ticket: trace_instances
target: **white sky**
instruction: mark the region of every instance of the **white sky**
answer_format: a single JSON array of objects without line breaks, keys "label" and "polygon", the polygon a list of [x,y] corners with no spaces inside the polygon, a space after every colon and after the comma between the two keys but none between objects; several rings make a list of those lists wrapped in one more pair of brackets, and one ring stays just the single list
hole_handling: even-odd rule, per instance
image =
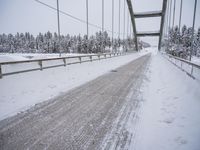
[{"label": "white sky", "polygon": [[[0,0],[0,18],[1,22],[0,29],[0,33],[4,33],[29,32],[35,35],[41,32],[43,33],[49,31],[53,32],[57,32],[57,16],[56,11],[50,9],[38,3],[34,0]],[[85,0],[59,0],[60,4],[60,10],[64,11],[84,20],[86,20]],[[61,34],[70,34],[74,35],[86,33],[86,25],[64,15],[60,14],[61,26]],[[162,0],[132,0],[133,6],[135,12],[148,11],[161,10],[162,6]],[[89,22],[101,26],[101,0],[89,0]],[[160,18],[153,18],[149,19],[136,19],[136,26],[138,31],[150,31],[159,30],[160,22]],[[183,24],[191,26],[192,22],[194,0],[184,0],[183,11]],[[105,28],[111,30],[111,8],[112,0],[105,0]],[[115,21],[114,30],[118,33],[118,8],[119,0],[115,0]],[[123,10],[124,0],[121,0],[121,31],[123,31]],[[56,7],[56,0],[40,0],[52,6]],[[157,38],[144,38],[143,37],[144,41],[156,43],[157,45]],[[199,0],[198,1],[197,10],[197,14],[196,18],[200,18],[200,4]],[[179,15],[179,10],[180,0],[177,0],[176,19]],[[89,29],[89,33],[92,34],[99,30],[91,26]],[[196,30],[200,25],[200,19],[196,19]],[[128,10],[126,5],[126,16]],[[175,23],[178,24],[178,18]],[[119,35],[115,34],[116,38]],[[126,18],[126,24],[127,22],[127,16]],[[125,26],[127,27],[127,23]]]}]

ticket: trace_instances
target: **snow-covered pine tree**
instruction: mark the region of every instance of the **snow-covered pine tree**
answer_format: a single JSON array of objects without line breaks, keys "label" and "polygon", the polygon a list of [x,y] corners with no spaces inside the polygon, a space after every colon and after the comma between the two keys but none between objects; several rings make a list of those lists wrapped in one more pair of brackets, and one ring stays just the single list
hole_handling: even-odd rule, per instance
[{"label": "snow-covered pine tree", "polygon": [[200,56],[200,29],[199,27],[196,35],[196,54],[199,58]]}]

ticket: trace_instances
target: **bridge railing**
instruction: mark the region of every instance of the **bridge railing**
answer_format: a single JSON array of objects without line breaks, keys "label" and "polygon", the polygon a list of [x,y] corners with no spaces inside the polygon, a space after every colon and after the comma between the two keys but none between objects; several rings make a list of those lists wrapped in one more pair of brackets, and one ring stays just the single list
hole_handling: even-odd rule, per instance
[{"label": "bridge railing", "polygon": [[37,70],[43,71],[41,70],[52,68],[64,66],[81,63],[88,62],[115,57],[123,55],[125,55],[125,53],[118,52],[116,53],[111,53],[93,54],[86,55],[72,56],[64,57],[52,58],[38,59],[30,60],[14,61],[0,62],[0,79],[4,76],[12,75],[22,73],[33,71],[39,71]]},{"label": "bridge railing", "polygon": [[200,65],[194,63],[190,61],[183,59],[179,57],[174,56],[169,54],[167,54],[167,59],[183,71],[187,73],[188,75],[194,79],[196,79],[200,80]]}]

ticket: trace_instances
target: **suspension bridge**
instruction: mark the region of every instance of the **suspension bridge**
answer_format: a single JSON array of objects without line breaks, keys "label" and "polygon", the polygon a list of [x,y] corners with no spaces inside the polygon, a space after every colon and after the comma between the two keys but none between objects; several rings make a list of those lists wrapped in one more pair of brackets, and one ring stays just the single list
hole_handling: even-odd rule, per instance
[{"label": "suspension bridge", "polygon": [[[175,24],[175,19],[176,13],[179,10],[176,10],[177,7],[176,0],[172,1],[166,0],[167,1],[164,0],[162,4],[162,9],[148,12],[141,12],[139,13],[134,11],[133,6],[133,4],[131,0],[118,1],[118,13],[119,11],[118,20],[118,31],[114,30],[115,18],[116,18],[114,10],[115,10],[115,2],[116,1],[112,0],[112,6],[111,11],[112,15],[112,29],[107,29],[103,26],[105,26],[105,11],[104,0],[102,0],[102,26],[98,25],[89,22],[89,7],[88,0],[86,0],[86,20],[76,17],[59,9],[59,4],[58,0],[57,1],[57,8],[47,4],[39,0],[34,0],[37,2],[49,8],[57,11],[58,27],[58,35],[60,35],[60,22],[59,15],[60,13],[78,21],[82,23],[86,24],[86,32],[88,38],[89,36],[89,26],[93,27],[100,30],[105,31],[103,30],[110,32],[112,35],[112,44],[113,42],[114,34],[118,35],[118,38],[120,38],[122,34],[125,39],[125,35],[130,33],[130,35],[134,35],[135,48],[138,52],[138,37],[151,36],[158,36],[159,38],[158,49],[160,50],[161,48],[163,37],[168,35],[170,28],[174,28]],[[154,18],[152,17],[160,17],[161,19],[160,24],[160,28],[156,31],[151,31],[141,32],[136,29],[136,19],[150,18]],[[179,18],[176,18],[179,22],[178,25],[180,31],[182,20],[182,9],[183,1],[180,1],[180,7]],[[197,1],[195,1],[194,7],[194,11],[192,24],[193,32],[194,30],[195,23],[196,17]],[[123,18],[121,18],[121,8],[122,2],[124,3]],[[126,4],[128,9],[128,12],[127,19],[125,14],[126,10]],[[121,32],[121,24],[123,24],[123,32]],[[130,32],[129,29],[129,17],[130,19],[130,28]],[[126,27],[125,23],[127,20],[127,27]],[[124,28],[127,28],[127,32],[125,31],[126,29]],[[173,7],[172,5],[173,2]]]},{"label": "suspension bridge", "polygon": [[[190,54],[190,60],[163,53],[163,50],[169,49],[170,42],[164,48],[163,43],[169,37],[170,29],[175,27],[175,19],[177,19],[179,31],[181,30],[182,22],[182,16],[184,0],[180,0],[180,10],[176,10],[177,0],[162,0],[161,10],[141,12],[135,12],[132,0],[112,0],[111,17],[111,29],[105,27],[105,1],[101,0],[102,4],[101,15],[101,25],[97,25],[89,21],[89,0],[85,0],[86,20],[77,17],[60,9],[58,0],[56,2],[57,7],[52,6],[39,0],[34,0],[39,4],[57,12],[57,30],[59,38],[61,36],[60,19],[60,13],[85,25],[87,38],[88,40],[90,27],[109,32],[112,36],[112,51],[109,53],[87,54],[75,56],[65,56],[59,51],[60,57],[42,59],[0,62],[0,88],[2,100],[0,99],[1,106],[0,127],[0,149],[77,149],[142,149],[146,149],[150,147],[154,149],[164,148],[165,149],[173,149],[182,146],[186,149],[192,149],[199,148],[198,140],[200,131],[199,127],[195,126],[200,120],[194,114],[200,113],[198,100],[199,96],[199,83],[200,65],[190,61],[194,47],[191,45]],[[125,40],[125,34],[133,36],[135,52],[127,53],[113,50],[113,43],[116,36],[120,39],[122,36]],[[158,31],[139,31],[136,26],[137,19],[160,18],[159,27]],[[154,37],[158,37],[158,48],[148,48],[140,51],[139,44],[139,38],[144,37]],[[193,45],[197,7],[197,0],[194,1],[194,10],[192,22],[192,45]],[[118,30],[115,29],[115,9],[119,8],[118,20]],[[197,87],[186,96],[187,91],[184,87],[183,79],[187,84],[189,89]],[[177,135],[171,132],[178,131],[184,135]],[[188,97],[191,98],[190,104],[188,104]],[[9,99],[11,103],[3,103]],[[193,126],[195,132],[189,130]],[[179,18],[175,17],[178,12],[179,11]],[[115,2],[119,3],[117,8],[116,7]],[[130,21],[126,26],[125,21]],[[158,130],[159,134],[153,135]],[[146,109],[142,114],[143,107]],[[127,19],[125,13],[128,12]],[[146,101],[148,105],[143,105]],[[34,101],[30,105],[30,101]],[[187,136],[191,134],[195,136]],[[16,101],[23,101],[19,103]],[[171,144],[172,141],[176,143]],[[121,10],[123,4],[123,10]]]}]

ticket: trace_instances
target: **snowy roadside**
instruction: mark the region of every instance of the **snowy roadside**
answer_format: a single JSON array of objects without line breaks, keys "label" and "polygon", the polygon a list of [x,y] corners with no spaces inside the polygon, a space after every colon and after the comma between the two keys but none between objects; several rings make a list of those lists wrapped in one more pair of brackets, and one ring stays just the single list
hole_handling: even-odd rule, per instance
[{"label": "snowy roadside", "polygon": [[127,55],[99,61],[80,64],[72,65],[66,67],[62,67],[49,69],[42,71],[38,71],[9,76],[0,79],[0,120],[1,120],[14,115],[31,107],[38,103],[51,99],[69,90],[96,78],[104,74],[113,69],[117,68],[130,62],[150,52],[150,48],[146,50],[139,53],[134,53]]},{"label": "snowy roadside", "polygon": [[200,144],[199,142],[200,138],[200,126],[199,128],[200,120],[200,83],[193,79],[188,76],[183,72],[164,58],[159,54],[153,56],[149,67],[148,76],[148,80],[144,83],[143,92],[143,100],[139,115],[139,120],[135,134],[135,138],[130,147],[130,149],[141,150],[161,150],[199,150]]},{"label": "snowy roadside", "polygon": [[[28,60],[43,59],[54,58],[58,58],[59,56],[59,54],[46,54],[40,53],[42,54],[38,53],[13,53],[15,54],[7,53],[0,53],[0,62],[15,61]],[[64,53],[60,56],[64,57],[77,56],[85,55],[87,54],[73,53],[65,53],[64,55]]]},{"label": "snowy roadside", "polygon": [[197,57],[193,56],[192,58],[192,62],[198,65],[200,65],[200,57]]}]

